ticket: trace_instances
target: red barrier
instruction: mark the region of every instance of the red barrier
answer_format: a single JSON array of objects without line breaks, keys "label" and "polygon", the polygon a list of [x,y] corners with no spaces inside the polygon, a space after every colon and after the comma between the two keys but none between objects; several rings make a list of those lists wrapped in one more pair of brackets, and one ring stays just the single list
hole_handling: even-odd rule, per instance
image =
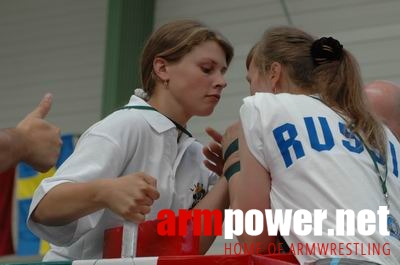
[{"label": "red barrier", "polygon": [[[157,231],[157,226],[160,220],[153,220],[144,222],[138,226],[138,233],[136,257],[158,257],[157,265],[201,265],[205,264],[210,265],[287,265],[299,264],[294,255],[290,254],[251,255],[209,255],[205,256],[199,255],[199,237],[193,235],[193,223],[190,219],[187,224],[187,234],[184,236],[160,236]],[[123,235],[123,226],[105,230],[104,243],[103,258],[109,259],[112,258],[121,258],[122,243]],[[176,231],[178,231],[178,222],[175,222],[176,226]]]},{"label": "red barrier", "polygon": [[[199,255],[199,237],[193,235],[193,223],[190,219],[187,224],[187,234],[184,236],[160,236],[157,231],[157,225],[163,220],[151,220],[140,224],[138,227],[138,234],[136,256],[139,257],[162,256]],[[104,238],[103,258],[121,258],[123,231],[123,227],[116,227],[105,231]],[[178,221],[176,221],[176,231],[178,231]]]}]

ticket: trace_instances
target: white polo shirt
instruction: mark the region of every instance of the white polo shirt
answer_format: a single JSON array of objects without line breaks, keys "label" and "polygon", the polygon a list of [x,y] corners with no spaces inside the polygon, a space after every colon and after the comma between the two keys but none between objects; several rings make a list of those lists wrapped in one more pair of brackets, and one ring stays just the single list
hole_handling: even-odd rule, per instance
[{"label": "white polo shirt", "polygon": [[[154,202],[150,213],[145,218],[149,220],[155,219],[160,209],[172,209],[177,213],[179,209],[189,209],[192,205],[194,196],[193,191],[194,186],[200,184],[207,192],[211,178],[215,181],[215,177],[203,164],[202,145],[193,138],[183,134],[177,143],[178,132],[174,124],[167,118],[157,111],[137,109],[122,109],[115,112],[92,126],[82,135],[77,144],[74,152],[57,171],[54,177],[44,179],[34,194],[28,218],[28,227],[39,237],[48,241],[53,245],[43,260],[84,259],[102,258],[103,234],[105,229],[122,225],[123,219],[107,209],[100,210],[64,226],[47,226],[36,223],[31,219],[31,213],[49,190],[62,183],[69,182],[86,182],[103,178],[114,178],[137,172],[144,172],[157,179],[157,189],[160,193],[160,198]],[[132,96],[127,106],[149,106],[146,102],[136,96]]]},{"label": "white polo shirt", "polygon": [[[317,99],[303,95],[259,93],[245,99],[240,111],[240,116],[247,144],[251,152],[271,175],[271,189],[270,196],[272,209],[290,209],[294,210],[305,209],[312,213],[317,209],[327,210],[327,219],[322,222],[322,236],[317,236],[312,233],[302,236],[296,234],[291,226],[290,235],[284,237],[289,246],[293,243],[295,247],[301,244],[323,243],[338,247],[344,243],[345,247],[343,253],[351,254],[343,257],[373,261],[383,264],[399,264],[400,256],[400,241],[393,236],[383,236],[377,231],[370,236],[364,236],[357,233],[353,236],[328,236],[328,229],[336,229],[336,209],[351,209],[357,214],[364,209],[372,210],[376,214],[379,207],[385,205],[381,184],[370,156],[360,141],[344,136],[345,121],[335,112]],[[399,143],[390,131],[386,129],[388,140],[388,167],[387,186],[390,197],[390,212],[400,223],[400,180],[399,176],[400,148]],[[339,252],[329,251],[325,254],[315,251],[309,255],[296,255],[302,265],[326,257],[339,256]],[[391,253],[378,255],[365,255],[368,244],[380,244],[381,248],[387,241],[390,245]],[[346,243],[350,243],[351,252],[346,248]],[[360,250],[363,242],[363,252]]]}]

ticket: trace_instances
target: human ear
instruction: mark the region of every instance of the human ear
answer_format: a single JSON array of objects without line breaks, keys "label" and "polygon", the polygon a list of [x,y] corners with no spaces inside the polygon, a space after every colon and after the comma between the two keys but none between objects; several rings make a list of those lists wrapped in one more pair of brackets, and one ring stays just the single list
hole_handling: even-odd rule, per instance
[{"label": "human ear", "polygon": [[167,61],[164,59],[160,57],[156,57],[153,62],[153,70],[155,74],[160,80],[164,82],[169,80],[169,77],[167,69]]},{"label": "human ear", "polygon": [[276,89],[277,91],[278,85],[280,83],[282,76],[282,66],[281,64],[277,62],[273,62],[270,67],[270,78],[271,84],[275,91]]}]

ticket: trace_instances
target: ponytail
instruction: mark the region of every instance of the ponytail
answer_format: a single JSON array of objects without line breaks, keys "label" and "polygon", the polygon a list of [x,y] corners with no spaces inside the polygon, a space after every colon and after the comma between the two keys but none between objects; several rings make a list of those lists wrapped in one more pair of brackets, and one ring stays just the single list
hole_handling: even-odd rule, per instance
[{"label": "ponytail", "polygon": [[347,51],[343,47],[338,41],[330,37],[331,38],[322,38],[313,42],[311,49],[311,53],[315,66],[312,74],[321,98],[325,103],[340,113],[346,118],[347,126],[362,137],[367,147],[378,151],[384,160],[386,156],[386,136],[383,126],[372,112],[370,108],[364,91],[360,72],[358,64],[354,57]]}]

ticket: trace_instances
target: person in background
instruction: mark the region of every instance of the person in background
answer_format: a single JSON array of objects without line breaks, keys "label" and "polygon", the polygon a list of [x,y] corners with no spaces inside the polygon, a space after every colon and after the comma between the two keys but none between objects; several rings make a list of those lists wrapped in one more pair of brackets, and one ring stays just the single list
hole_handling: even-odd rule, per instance
[{"label": "person in background", "polygon": [[[173,209],[177,214],[179,209],[225,209],[228,205],[228,186],[224,177],[217,178],[203,163],[205,157],[202,153],[202,145],[190,134],[185,125],[194,116],[207,116],[211,114],[220,99],[222,91],[226,86],[225,74],[233,56],[233,47],[221,34],[198,22],[190,20],[180,20],[165,24],[151,35],[143,50],[141,64],[142,89],[134,93],[141,96],[132,96],[128,104],[91,127],[81,136],[74,152],[57,171],[54,177],[43,180],[34,195],[27,224],[33,232],[53,245],[44,258],[46,261],[102,258],[104,229],[119,226],[126,220],[138,223],[156,218],[159,211],[163,209]],[[214,240],[213,236],[201,236],[200,241],[200,253],[205,253]],[[214,184],[212,190],[208,193],[209,184]]]},{"label": "person in background", "polygon": [[392,131],[399,140],[400,138],[400,86],[395,83],[389,81],[383,80],[376,80],[367,85],[365,88],[366,93],[374,111]]},{"label": "person in background", "polygon": [[60,129],[48,122],[44,119],[50,110],[52,102],[52,94],[46,94],[35,110],[30,113],[14,128],[0,129],[0,172],[2,172],[22,161],[30,165],[37,171],[45,172],[51,168],[57,161],[62,143],[60,136]]},{"label": "person in background", "polygon": [[[244,213],[253,208],[262,212],[266,209],[279,210],[306,210],[312,214],[319,209],[327,210],[321,228],[321,235],[316,235],[316,224],[312,223],[309,233],[297,234],[292,223],[289,233],[280,233],[289,246],[314,246],[315,250],[308,254],[294,250],[296,257],[301,264],[308,264],[328,258],[345,257],[359,263],[397,264],[400,259],[400,236],[399,232],[400,210],[400,187],[398,167],[400,154],[400,144],[392,133],[373,115],[366,98],[356,60],[336,39],[330,37],[317,39],[297,28],[284,26],[268,29],[254,49],[247,76],[252,91],[261,92],[245,98],[240,110],[240,121],[227,129],[222,140],[222,145],[225,162],[223,172],[229,183],[230,204],[232,209],[241,209]],[[390,234],[384,236],[377,230],[367,237],[356,230],[354,235],[329,235],[328,230],[336,231],[336,209],[351,209],[356,215],[362,210],[369,209],[376,213],[381,206],[390,206],[390,213],[384,221],[387,225]],[[278,236],[270,235],[266,223],[258,237],[245,233],[237,238],[241,243],[258,244],[266,252],[270,244],[276,244]],[[365,248],[369,243],[381,247],[381,254],[365,255],[361,253],[360,244]],[[338,248],[343,244],[347,247],[341,254],[337,251],[318,252],[318,243]],[[376,218],[376,227],[383,221]]]}]

